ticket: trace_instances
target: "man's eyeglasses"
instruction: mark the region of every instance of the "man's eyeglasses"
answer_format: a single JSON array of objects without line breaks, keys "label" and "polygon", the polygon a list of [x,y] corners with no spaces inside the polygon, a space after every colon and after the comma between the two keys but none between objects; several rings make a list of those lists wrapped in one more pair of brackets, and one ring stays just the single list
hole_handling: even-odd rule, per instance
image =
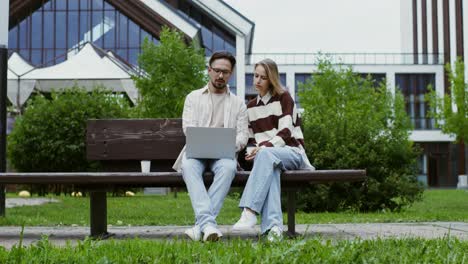
[{"label": "man's eyeglasses", "polygon": [[228,70],[224,70],[216,68],[210,68],[218,75],[220,75],[222,73],[224,75],[230,75],[232,72]]}]

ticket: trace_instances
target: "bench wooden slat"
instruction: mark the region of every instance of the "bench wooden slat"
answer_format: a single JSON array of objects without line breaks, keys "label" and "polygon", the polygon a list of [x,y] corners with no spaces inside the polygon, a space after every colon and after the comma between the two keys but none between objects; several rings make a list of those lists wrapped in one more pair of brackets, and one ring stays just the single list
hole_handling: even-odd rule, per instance
[{"label": "bench wooden slat", "polygon": [[[153,172],[149,173],[131,172],[116,172],[112,173],[102,172],[95,172],[83,173],[79,172],[63,173],[53,173],[0,173],[0,184],[58,184],[93,185],[135,185],[162,187],[185,187],[181,173],[171,172]],[[306,182],[315,183],[340,182],[360,181],[364,180],[366,176],[365,170],[318,170],[316,171],[285,171],[282,175],[282,186],[289,186],[302,187]],[[249,172],[238,172],[232,183],[233,186],[245,186],[248,178]],[[211,183],[214,175],[210,172],[206,172],[204,179],[207,184]]]},{"label": "bench wooden slat", "polygon": [[87,160],[143,160],[176,159],[185,144],[185,136],[181,130],[182,123],[181,119],[119,119],[118,121],[111,119],[106,119],[102,120],[89,120],[87,123],[87,151]]}]

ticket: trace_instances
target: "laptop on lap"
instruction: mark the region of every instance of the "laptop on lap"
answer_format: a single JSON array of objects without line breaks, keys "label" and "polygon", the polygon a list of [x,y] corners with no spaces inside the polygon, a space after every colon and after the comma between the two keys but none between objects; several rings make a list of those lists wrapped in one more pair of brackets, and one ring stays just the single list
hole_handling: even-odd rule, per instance
[{"label": "laptop on lap", "polygon": [[234,128],[223,128],[201,127],[187,127],[186,134],[186,154],[187,158],[212,159],[220,159],[222,158],[235,159],[235,148],[236,132]]}]

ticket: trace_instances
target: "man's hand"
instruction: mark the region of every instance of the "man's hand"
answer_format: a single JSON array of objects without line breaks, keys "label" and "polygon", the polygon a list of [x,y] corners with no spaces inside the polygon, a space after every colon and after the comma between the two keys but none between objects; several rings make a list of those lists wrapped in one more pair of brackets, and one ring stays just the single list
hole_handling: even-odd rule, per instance
[{"label": "man's hand", "polygon": [[250,153],[246,153],[245,160],[250,161],[254,159],[256,155],[256,153],[262,148],[258,147],[255,147]]}]

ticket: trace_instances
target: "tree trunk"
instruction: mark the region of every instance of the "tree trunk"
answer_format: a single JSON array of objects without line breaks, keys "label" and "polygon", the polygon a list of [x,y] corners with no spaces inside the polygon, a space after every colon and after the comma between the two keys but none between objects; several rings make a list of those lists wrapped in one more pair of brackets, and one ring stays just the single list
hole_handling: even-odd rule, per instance
[{"label": "tree trunk", "polygon": [[459,154],[458,171],[458,175],[466,175],[466,157],[467,148],[465,144],[463,139],[462,139],[459,144]]}]

